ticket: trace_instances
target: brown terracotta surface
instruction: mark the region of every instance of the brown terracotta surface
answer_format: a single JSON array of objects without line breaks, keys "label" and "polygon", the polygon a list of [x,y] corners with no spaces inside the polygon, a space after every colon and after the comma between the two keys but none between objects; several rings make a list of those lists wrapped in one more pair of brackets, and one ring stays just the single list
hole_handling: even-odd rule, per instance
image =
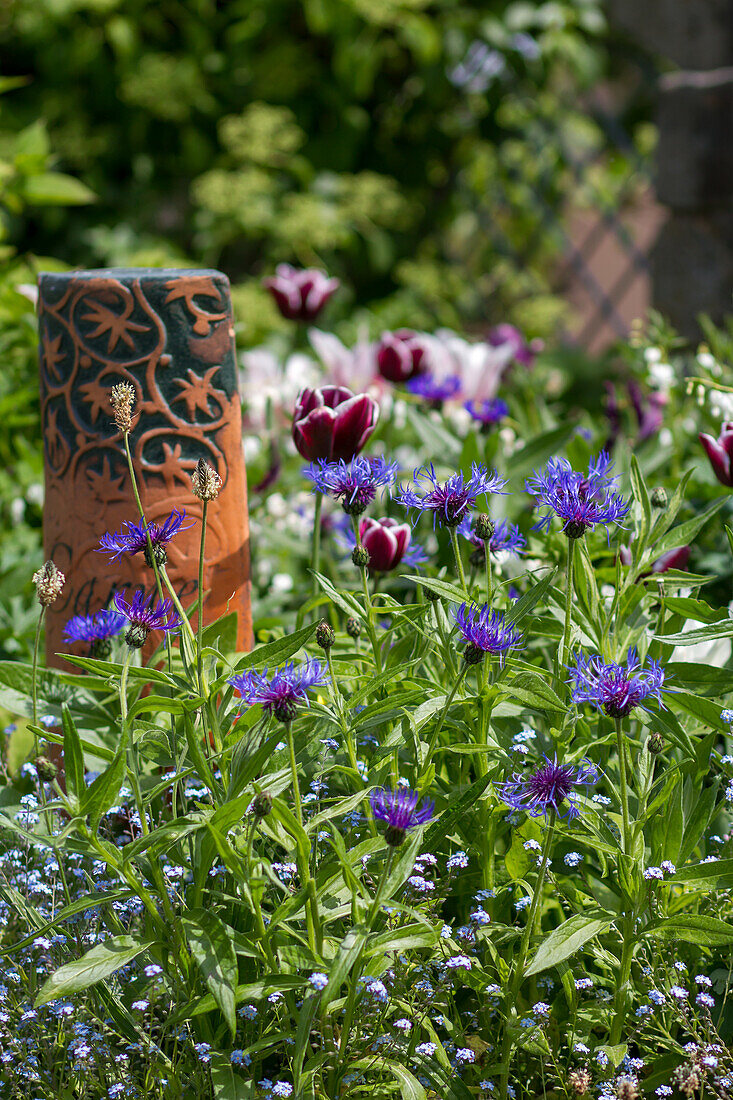
[{"label": "brown terracotta surface", "polygon": [[151,592],[155,580],[142,555],[124,555],[114,563],[95,551],[101,535],[139,517],[127,469],[123,437],[112,420],[109,392],[113,385],[127,380],[137,392],[131,447],[146,519],[163,522],[174,508],[185,510],[191,526],[174,537],[168,548],[168,572],[186,608],[197,595],[201,504],[191,491],[190,475],[200,457],[212,465],[224,482],[219,497],[208,505],[205,623],[232,609],[238,612],[238,647],[245,650],[252,645],[246,481],[241,438],[241,406],[237,387],[229,283],[221,272],[137,269],[40,275],[39,316],[41,393],[45,454],[44,552],[67,576],[63,595],[47,614],[47,660],[58,666],[63,627],[72,615],[93,613],[107,605],[114,590],[126,591],[128,600],[137,586]]}]

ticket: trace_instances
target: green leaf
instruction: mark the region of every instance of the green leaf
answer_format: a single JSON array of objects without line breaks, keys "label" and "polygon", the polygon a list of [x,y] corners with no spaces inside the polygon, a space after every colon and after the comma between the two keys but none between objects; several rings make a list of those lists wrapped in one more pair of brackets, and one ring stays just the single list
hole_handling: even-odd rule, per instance
[{"label": "green leaf", "polygon": [[212,1058],[210,1070],[215,1100],[250,1100],[254,1095],[254,1081],[245,1079],[239,1075],[233,1067],[229,1057],[224,1054],[212,1054]]},{"label": "green leaf", "polygon": [[544,711],[549,710],[566,711],[566,705],[542,676],[538,673],[524,671],[519,673],[510,680],[502,681],[499,687],[499,694],[511,699],[517,700],[532,708]]},{"label": "green leaf", "polygon": [[606,931],[614,920],[613,914],[602,910],[597,910],[584,914],[577,914],[552,931],[540,945],[525,973],[527,977],[539,973],[564,961],[578,951],[585,943]]},{"label": "green leaf", "polygon": [[651,526],[651,520],[652,516],[650,498],[636,457],[632,452],[631,459],[631,479],[634,499],[638,502],[641,512],[637,534],[634,544],[634,550],[637,557],[641,557],[646,549],[647,541]]},{"label": "green leaf", "polygon": [[96,831],[101,818],[116,802],[127,773],[127,747],[130,733],[126,733],[124,739],[113,759],[106,769],[98,775],[82,796],[80,813],[84,816],[89,816],[91,828]]},{"label": "green leaf", "polygon": [[681,646],[690,646],[702,642],[706,642],[733,636],[733,619],[728,618],[720,622],[712,624],[687,632],[682,632],[674,634],[655,634],[654,637],[663,641],[668,644],[673,644]]},{"label": "green leaf", "polygon": [[519,625],[529,614],[543,597],[551,585],[557,572],[554,567],[535,585],[508,609],[505,616],[505,620],[507,624]]},{"label": "green leaf", "polygon": [[121,967],[126,965],[140,954],[152,946],[153,941],[138,942],[129,936],[117,936],[93,947],[82,958],[66,964],[54,972],[46,981],[36,997],[34,1005],[38,1007],[59,998],[79,992],[110,976]]},{"label": "green leaf", "polygon": [[277,665],[285,661],[296,653],[306,644],[317,628],[316,622],[294,633],[257,647],[238,661],[233,671],[237,673],[247,669],[268,665]]},{"label": "green leaf", "polygon": [[716,514],[728,499],[727,497],[720,497],[706,509],[698,515],[674,528],[659,539],[652,547],[647,556],[643,569],[647,566],[652,556],[654,560],[667,551],[682,545],[687,545],[693,542],[699,532],[712,516]]},{"label": "green leaf", "polygon": [[238,974],[237,959],[230,931],[218,916],[204,910],[190,910],[183,922],[188,942],[194,959],[205,982],[221,1011],[230,1029],[232,1041],[236,1033],[235,996]]},{"label": "green leaf", "polygon": [[94,192],[79,180],[74,177],[59,172],[45,172],[26,177],[23,184],[23,197],[28,204],[77,205],[82,205],[94,202],[97,197]]},{"label": "green leaf", "polygon": [[419,576],[415,575],[403,574],[403,579],[412,581],[420,586],[429,590],[453,603],[460,603],[466,602],[466,594],[457,586],[447,582],[438,579]]},{"label": "green leaf", "polygon": [[644,933],[658,938],[675,939],[704,946],[724,946],[733,944],[733,924],[717,918],[695,914],[686,914],[662,919],[647,926]]},{"label": "green leaf", "polygon": [[706,863],[700,863],[677,870],[675,875],[667,879],[667,883],[680,883],[699,884],[710,888],[729,889],[733,888],[733,858]]},{"label": "green leaf", "polygon": [[[34,930],[27,936],[20,940],[15,941],[8,947],[0,948],[0,957],[11,954],[33,942],[39,936],[44,936],[50,931],[60,926],[70,918],[91,908],[126,900],[135,895],[128,888],[95,894],[91,894],[77,900],[57,911],[55,919],[45,924],[38,913],[28,922],[34,924]],[[19,907],[19,897],[22,901],[22,895],[11,896],[9,888],[0,883],[0,896],[4,896],[17,911]],[[26,920],[29,916],[28,909],[24,906],[23,915]]]},{"label": "green leaf", "polygon": [[62,706],[62,724],[64,739],[63,752],[67,794],[76,813],[81,802],[86,794],[86,786],[84,780],[84,757],[78,732],[68,706],[65,702]]},{"label": "green leaf", "polygon": [[709,787],[704,788],[701,794],[695,799],[692,811],[686,822],[681,844],[677,856],[677,862],[684,864],[697,846],[709,824],[716,807],[717,796],[720,780],[718,776]]},{"label": "green leaf", "polygon": [[386,1060],[385,1064],[390,1071],[399,1083],[402,1100],[426,1100],[426,1094],[423,1087],[410,1071],[398,1063],[390,1060]]},{"label": "green leaf", "polygon": [[331,966],[328,977],[328,983],[320,995],[320,1012],[324,1013],[329,1004],[339,995],[341,987],[361,953],[367,938],[368,931],[365,925],[358,924],[349,929],[339,945],[338,951]]}]

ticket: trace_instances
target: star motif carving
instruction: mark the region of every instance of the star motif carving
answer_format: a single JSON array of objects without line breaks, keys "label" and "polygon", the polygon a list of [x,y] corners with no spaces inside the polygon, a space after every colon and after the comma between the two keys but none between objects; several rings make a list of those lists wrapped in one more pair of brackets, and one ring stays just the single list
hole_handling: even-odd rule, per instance
[{"label": "star motif carving", "polygon": [[52,339],[46,326],[44,330],[42,339],[43,355],[44,362],[47,370],[60,380],[59,372],[56,369],[57,365],[64,360],[65,354],[60,351],[60,347],[62,338],[62,333]]},{"label": "star motif carving", "polygon": [[131,333],[148,331],[148,326],[132,322],[129,318],[129,307],[121,314],[116,313],[102,303],[90,299],[90,312],[83,315],[82,319],[96,325],[96,329],[89,334],[92,339],[109,333],[107,352],[112,352],[120,339],[133,350],[135,346]]},{"label": "star motif carving", "polygon": [[[182,446],[178,442],[172,448],[167,442],[162,443],[164,458],[162,463],[150,466],[150,470],[163,476],[168,494],[173,495],[178,487],[184,486],[190,492],[190,476],[185,463],[182,459]],[[196,464],[188,462],[189,467]]]},{"label": "star motif carving", "polygon": [[113,476],[109,456],[104,455],[102,471],[98,472],[89,467],[84,470],[89,486],[90,492],[95,502],[103,506],[108,503],[126,500],[127,496],[125,488],[126,475],[124,471],[117,477]]},{"label": "star motif carving", "polygon": [[183,400],[186,404],[188,417],[193,419],[198,409],[205,415],[210,415],[209,404],[209,399],[213,397],[221,406],[223,393],[212,385],[212,379],[215,373],[221,368],[218,364],[207,370],[203,375],[197,375],[190,367],[187,372],[189,380],[177,379],[176,384],[180,387],[182,392],[174,398],[172,403]]},{"label": "star motif carving", "polygon": [[79,387],[80,392],[84,395],[85,402],[90,405],[90,413],[92,423],[96,423],[99,413],[106,412],[111,420],[110,391],[111,387],[100,384],[99,380],[94,380]]}]

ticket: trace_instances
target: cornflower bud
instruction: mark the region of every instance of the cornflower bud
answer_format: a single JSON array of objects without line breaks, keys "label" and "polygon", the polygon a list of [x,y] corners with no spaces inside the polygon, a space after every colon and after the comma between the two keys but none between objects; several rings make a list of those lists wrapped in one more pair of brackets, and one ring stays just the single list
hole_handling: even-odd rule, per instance
[{"label": "cornflower bud", "polygon": [[65,575],[58,569],[53,561],[49,559],[43,567],[34,574],[32,580],[36,587],[38,601],[44,607],[53,604],[62,592],[65,581]]},{"label": "cornflower bud", "polygon": [[479,513],[475,519],[473,527],[473,532],[477,538],[484,542],[489,541],[495,533],[495,526],[488,514],[484,513]]},{"label": "cornflower bud", "polygon": [[321,620],[316,629],[315,636],[317,644],[324,650],[327,651],[333,646],[336,637],[335,632],[329,623],[325,620]]},{"label": "cornflower bud", "polygon": [[222,480],[218,473],[202,458],[200,458],[191,477],[193,494],[204,502],[212,501],[218,496],[222,486]]},{"label": "cornflower bud", "polygon": [[664,739],[662,735],[655,731],[650,734],[647,743],[648,751],[654,755],[660,755],[664,750]]},{"label": "cornflower bud", "polygon": [[269,793],[263,792],[258,792],[253,799],[248,810],[256,820],[264,819],[271,812],[272,806],[272,797]]},{"label": "cornflower bud", "polygon": [[652,506],[660,510],[666,508],[668,503],[668,497],[666,491],[663,487],[656,487],[651,491],[650,499]]},{"label": "cornflower bud", "polygon": [[135,400],[135,389],[128,381],[112,386],[110,393],[110,402],[112,406],[115,423],[119,431],[128,434],[132,428],[132,411]]},{"label": "cornflower bud", "polygon": [[366,568],[369,564],[370,558],[369,551],[363,546],[355,546],[352,552],[351,558],[354,565],[359,568]]},{"label": "cornflower bud", "polygon": [[349,617],[346,622],[346,631],[348,635],[354,639],[358,639],[361,633],[361,624],[355,617]]},{"label": "cornflower bud", "polygon": [[45,756],[41,755],[34,760],[34,764],[38,775],[41,780],[49,782],[56,778],[58,769],[52,760]]}]

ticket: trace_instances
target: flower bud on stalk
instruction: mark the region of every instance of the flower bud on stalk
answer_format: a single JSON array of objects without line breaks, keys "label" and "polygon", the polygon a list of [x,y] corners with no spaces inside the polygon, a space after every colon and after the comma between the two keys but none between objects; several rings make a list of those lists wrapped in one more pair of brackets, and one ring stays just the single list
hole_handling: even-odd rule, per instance
[{"label": "flower bud on stalk", "polygon": [[655,731],[650,734],[647,743],[647,747],[650,753],[657,755],[661,754],[664,750],[664,739],[662,735]]},{"label": "flower bud on stalk", "polygon": [[191,477],[193,494],[202,501],[209,502],[217,498],[222,486],[222,479],[214,469],[203,459],[199,459]]},{"label": "flower bud on stalk", "polygon": [[651,491],[650,500],[653,507],[662,510],[666,508],[668,504],[668,497],[666,491],[663,487],[656,487]]},{"label": "flower bud on stalk", "polygon": [[349,617],[346,622],[346,631],[348,635],[354,639],[358,639],[362,630],[360,622],[355,617]]},{"label": "flower bud on stalk", "polygon": [[34,574],[32,580],[36,587],[37,598],[42,607],[47,607],[54,603],[61,593],[65,582],[65,576],[56,566],[52,560],[48,560],[41,569]]},{"label": "flower bud on stalk", "polygon": [[354,565],[358,568],[365,568],[369,565],[370,559],[369,551],[363,546],[356,546],[352,552],[351,558]]},{"label": "flower bud on stalk", "polygon": [[484,542],[491,540],[495,532],[495,526],[489,515],[485,513],[481,513],[476,516],[473,526],[473,531],[477,538]]},{"label": "flower bud on stalk", "polygon": [[335,632],[329,623],[325,620],[321,620],[316,629],[315,635],[317,644],[326,652],[333,646],[336,637]]},{"label": "flower bud on stalk", "polygon": [[255,795],[250,805],[249,811],[255,819],[259,820],[263,819],[270,814],[272,807],[272,796],[268,793],[264,792],[260,792]]},{"label": "flower bud on stalk", "polygon": [[35,758],[34,763],[37,773],[40,779],[45,782],[49,782],[56,778],[58,770],[54,762],[44,755],[41,755]]},{"label": "flower bud on stalk", "polygon": [[110,392],[110,402],[112,406],[115,423],[119,431],[128,434],[132,429],[132,410],[134,406],[136,394],[132,385],[128,381],[114,385]]}]

